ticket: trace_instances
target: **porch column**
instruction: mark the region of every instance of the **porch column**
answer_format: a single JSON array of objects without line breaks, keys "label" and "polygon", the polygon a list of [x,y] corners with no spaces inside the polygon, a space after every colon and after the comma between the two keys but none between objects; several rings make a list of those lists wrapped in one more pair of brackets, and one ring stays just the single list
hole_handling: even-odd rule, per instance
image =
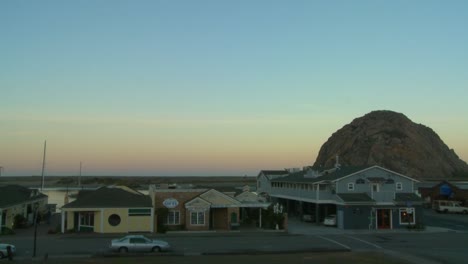
[{"label": "porch column", "polygon": [[65,231],[65,212],[66,211],[62,210],[61,215],[61,233],[64,233]]},{"label": "porch column", "polygon": [[150,232],[153,233],[154,233],[154,208],[149,209],[151,210],[151,223]]},{"label": "porch column", "polygon": [[318,201],[319,201],[319,193],[320,187],[319,189],[319,184],[317,184],[316,186],[315,184],[316,190],[316,194],[315,211],[316,225],[320,225],[319,220],[320,222],[320,209]]},{"label": "porch column", "polygon": [[101,209],[101,221],[100,225],[101,233],[104,233],[103,226],[104,228],[104,209]]},{"label": "porch column", "polygon": [[262,228],[262,209],[260,206],[259,211],[259,228]]}]

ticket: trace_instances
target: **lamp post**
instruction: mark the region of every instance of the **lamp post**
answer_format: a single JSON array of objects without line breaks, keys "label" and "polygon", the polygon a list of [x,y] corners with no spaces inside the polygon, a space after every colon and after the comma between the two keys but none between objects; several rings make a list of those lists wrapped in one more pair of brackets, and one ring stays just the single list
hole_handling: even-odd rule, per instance
[{"label": "lamp post", "polygon": [[277,203],[273,206],[273,210],[275,215],[276,226],[276,230],[279,230],[278,219],[279,221],[279,216],[283,211],[283,206],[278,203]]},{"label": "lamp post", "polygon": [[37,224],[38,208],[39,208],[38,204],[35,204],[34,207],[35,211],[34,209],[34,235],[33,252],[33,257],[36,257],[36,252],[37,230]]}]

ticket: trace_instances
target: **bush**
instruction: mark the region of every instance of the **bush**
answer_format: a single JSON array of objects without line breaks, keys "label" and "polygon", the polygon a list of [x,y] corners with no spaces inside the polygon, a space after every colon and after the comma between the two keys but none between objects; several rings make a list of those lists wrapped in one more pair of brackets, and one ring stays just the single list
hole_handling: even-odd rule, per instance
[{"label": "bush", "polygon": [[11,235],[16,233],[12,230],[13,229],[7,227],[3,227],[1,230],[0,234],[3,235]]},{"label": "bush", "polygon": [[16,216],[15,214],[13,226],[14,229],[19,228],[23,228],[27,227],[27,223],[26,218],[22,215],[21,214],[17,214]]},{"label": "bush", "polygon": [[61,232],[61,225],[57,225],[55,228],[51,228],[48,230],[48,234],[56,234]]}]

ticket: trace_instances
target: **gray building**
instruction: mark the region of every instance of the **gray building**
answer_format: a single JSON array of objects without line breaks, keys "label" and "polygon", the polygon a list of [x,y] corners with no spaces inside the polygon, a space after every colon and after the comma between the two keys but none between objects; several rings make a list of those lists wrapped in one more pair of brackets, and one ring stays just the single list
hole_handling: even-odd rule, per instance
[{"label": "gray building", "polygon": [[321,171],[315,171],[310,167],[306,167],[302,170],[278,176],[279,172],[273,177],[269,177],[262,171],[257,178],[258,193],[266,193],[272,201],[281,203],[286,207],[290,215],[312,220],[318,223],[322,222],[326,215],[336,214],[338,228],[347,229],[393,229],[423,223],[422,207],[423,201],[415,192],[415,184],[417,180],[401,174],[378,166],[366,167],[338,167]]}]

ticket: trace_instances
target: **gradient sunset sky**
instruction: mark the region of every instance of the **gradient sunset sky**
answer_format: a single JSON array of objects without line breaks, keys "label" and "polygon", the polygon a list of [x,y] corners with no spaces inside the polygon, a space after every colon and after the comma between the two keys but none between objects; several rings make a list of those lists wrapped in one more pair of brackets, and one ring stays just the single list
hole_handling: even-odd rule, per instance
[{"label": "gradient sunset sky", "polygon": [[413,121],[429,126],[464,160],[468,161],[468,1],[377,1],[298,1],[251,0],[141,1],[32,1],[2,0],[0,5],[0,166],[4,167],[3,175],[41,175],[43,141],[47,139],[46,175],[78,175],[81,160],[84,175],[255,175],[262,169],[277,169],[313,165],[321,145],[337,130],[354,119],[371,111],[385,109],[403,113]]}]

